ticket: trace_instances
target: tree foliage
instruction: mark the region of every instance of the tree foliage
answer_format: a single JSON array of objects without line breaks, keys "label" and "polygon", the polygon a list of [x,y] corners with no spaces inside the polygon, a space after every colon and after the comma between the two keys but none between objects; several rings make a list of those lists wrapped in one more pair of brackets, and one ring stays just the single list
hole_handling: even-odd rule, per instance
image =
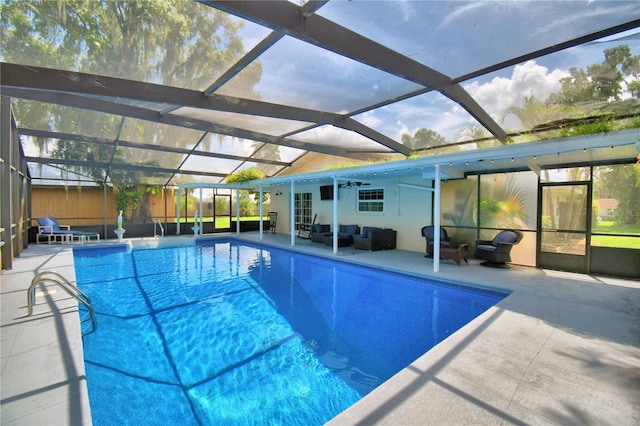
[{"label": "tree foliage", "polygon": [[[264,173],[258,168],[248,168],[228,175],[225,180],[226,183],[236,183],[265,178],[264,177]],[[255,204],[259,202],[259,194],[254,192],[254,202],[249,201],[252,191],[244,189],[240,191],[240,211],[242,215],[249,216],[253,214],[255,206]],[[267,202],[269,199],[268,193],[263,193],[263,202]]]},{"label": "tree foliage", "polygon": [[599,199],[612,198],[617,200],[618,204],[614,214],[616,225],[621,226],[633,226],[640,227],[640,164],[627,164],[629,165],[606,166],[594,168],[594,199]]},{"label": "tree foliage", "polygon": [[605,58],[603,62],[588,66],[585,70],[572,67],[569,72],[571,76],[561,79],[561,91],[551,95],[547,101],[548,104],[574,105],[582,103],[605,102],[621,100],[624,92],[628,91],[634,97],[638,98],[638,80],[640,76],[640,55],[632,55],[630,47],[626,45],[620,45],[604,51]]},{"label": "tree foliage", "polygon": [[[4,61],[28,65],[43,65],[49,67],[203,90],[246,52],[238,32],[244,24],[213,8],[200,5],[190,0],[157,1],[139,0],[116,1],[112,0],[83,1],[79,0],[30,0],[4,2],[1,20],[1,53]],[[115,139],[120,137],[119,128],[128,140],[172,146],[184,147],[193,141],[184,136],[185,130],[172,126],[163,126],[125,119],[124,123],[116,115],[93,113],[66,107],[30,101],[16,101],[14,105],[17,114],[29,127]],[[109,163],[112,158],[148,165],[158,165],[158,159],[145,151],[111,145],[87,144],[39,140],[39,144],[58,143],[52,153],[57,157]],[[255,60],[246,70],[228,83],[251,92],[262,72],[260,62]],[[112,180],[124,183],[132,182],[139,177],[124,172],[111,176]],[[96,170],[88,173],[98,179],[104,178],[104,170]]]},{"label": "tree foliage", "polygon": [[413,136],[406,133],[401,136],[402,144],[414,150],[417,150],[443,146],[449,143],[448,139],[431,129],[422,128],[415,132]]}]

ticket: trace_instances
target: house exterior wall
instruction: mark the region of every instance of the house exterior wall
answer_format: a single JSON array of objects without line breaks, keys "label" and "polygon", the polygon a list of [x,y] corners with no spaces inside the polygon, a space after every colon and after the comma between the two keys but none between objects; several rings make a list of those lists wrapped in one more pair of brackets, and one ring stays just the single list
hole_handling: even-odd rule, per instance
[{"label": "house exterior wall", "polygon": [[[400,181],[396,179],[367,180],[370,185],[361,187],[370,189],[383,188],[385,196],[383,212],[365,213],[357,212],[357,187],[338,189],[338,224],[356,224],[361,227],[372,226],[391,228],[397,231],[397,249],[421,252],[425,249],[424,239],[421,235],[421,228],[431,223],[431,192],[399,186]],[[317,214],[316,223],[332,224],[333,218],[333,201],[320,199],[320,184],[316,183],[310,184],[295,183],[295,193],[311,192],[312,196],[312,217]],[[271,211],[278,211],[278,232],[290,234],[290,205],[291,195],[290,186],[284,185],[277,188],[282,194],[271,198]],[[431,188],[432,182],[428,180],[417,179],[410,181],[404,178],[402,182]]]}]

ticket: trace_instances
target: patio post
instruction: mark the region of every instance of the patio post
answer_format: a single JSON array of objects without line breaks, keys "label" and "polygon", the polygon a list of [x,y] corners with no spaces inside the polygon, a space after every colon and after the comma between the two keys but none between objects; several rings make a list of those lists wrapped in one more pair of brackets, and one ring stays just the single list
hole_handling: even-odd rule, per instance
[{"label": "patio post", "polygon": [[440,172],[439,165],[435,163],[435,183],[434,206],[433,210],[434,220],[433,219],[434,225],[434,264],[433,268],[434,272],[439,272],[440,256],[440,201],[441,189]]},{"label": "patio post", "polygon": [[293,247],[295,244],[295,181],[291,179],[290,186],[290,243]]}]

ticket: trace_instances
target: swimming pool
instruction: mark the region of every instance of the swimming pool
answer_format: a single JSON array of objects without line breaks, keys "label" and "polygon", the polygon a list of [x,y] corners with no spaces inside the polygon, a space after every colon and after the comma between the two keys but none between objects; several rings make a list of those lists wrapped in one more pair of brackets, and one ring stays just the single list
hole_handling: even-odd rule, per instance
[{"label": "swimming pool", "polygon": [[504,293],[432,283],[406,275],[373,269],[281,249],[228,240],[210,240],[194,246],[137,250],[110,248],[73,250],[78,287],[90,296],[98,316],[98,329],[84,335],[84,354],[93,424],[262,424],[311,425],[325,423],[502,298]]}]

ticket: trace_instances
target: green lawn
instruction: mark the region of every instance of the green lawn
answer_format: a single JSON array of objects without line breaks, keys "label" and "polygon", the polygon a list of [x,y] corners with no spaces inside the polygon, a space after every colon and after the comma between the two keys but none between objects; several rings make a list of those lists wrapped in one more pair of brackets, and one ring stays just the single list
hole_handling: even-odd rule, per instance
[{"label": "green lawn", "polygon": [[[215,228],[221,229],[230,228],[231,226],[229,217],[217,217],[216,220]],[[260,216],[246,216],[244,217],[240,217],[240,221],[258,221]],[[180,217],[180,223],[193,223],[193,217]],[[208,223],[213,222],[213,217],[203,217],[203,222]],[[262,219],[266,222],[270,221],[269,220],[268,216],[266,216]],[[234,216],[230,219],[235,222],[237,218]]]},{"label": "green lawn", "polygon": [[592,229],[592,233],[626,234],[631,237],[601,235],[592,235],[591,242],[592,246],[629,248],[636,249],[640,249],[640,227],[635,226],[616,226],[615,221],[602,221]]}]

